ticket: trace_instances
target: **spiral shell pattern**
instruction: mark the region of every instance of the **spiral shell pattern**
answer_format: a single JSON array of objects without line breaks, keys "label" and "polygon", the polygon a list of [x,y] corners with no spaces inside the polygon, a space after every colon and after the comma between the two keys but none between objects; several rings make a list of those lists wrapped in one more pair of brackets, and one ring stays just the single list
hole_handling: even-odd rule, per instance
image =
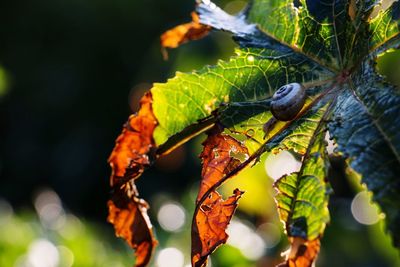
[{"label": "spiral shell pattern", "polygon": [[289,121],[295,118],[300,111],[304,105],[306,97],[306,93],[305,89],[301,84],[297,83],[292,83],[285,85],[278,89],[274,94],[272,98],[271,105],[271,112],[275,118],[281,121]]}]

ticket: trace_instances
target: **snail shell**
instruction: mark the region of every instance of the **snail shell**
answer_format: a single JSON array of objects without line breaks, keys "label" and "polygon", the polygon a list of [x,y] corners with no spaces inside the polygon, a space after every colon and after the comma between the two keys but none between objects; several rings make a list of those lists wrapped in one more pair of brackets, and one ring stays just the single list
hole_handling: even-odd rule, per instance
[{"label": "snail shell", "polygon": [[274,94],[272,98],[271,105],[271,112],[275,118],[281,121],[289,121],[295,118],[304,105],[306,96],[305,88],[301,84],[297,83],[292,83],[285,85],[278,89]]}]

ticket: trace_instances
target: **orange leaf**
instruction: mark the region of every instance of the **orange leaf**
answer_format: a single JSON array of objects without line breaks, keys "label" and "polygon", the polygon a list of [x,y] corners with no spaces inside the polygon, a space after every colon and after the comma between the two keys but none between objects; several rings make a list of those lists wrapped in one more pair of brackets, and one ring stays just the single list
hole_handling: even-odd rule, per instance
[{"label": "orange leaf", "polygon": [[130,180],[140,176],[146,167],[150,165],[154,159],[154,149],[153,131],[157,125],[157,121],[152,110],[152,97],[150,91],[143,96],[140,102],[141,107],[138,113],[130,117],[121,134],[116,140],[116,144],[109,158],[109,162],[112,168],[112,174],[110,180],[111,187],[118,187]]},{"label": "orange leaf", "polygon": [[241,144],[240,142],[228,135],[223,135],[220,128],[216,125],[211,131],[205,142],[203,142],[203,150],[199,157],[202,159],[202,180],[196,202],[198,203],[204,195],[210,188],[219,186],[223,177],[237,167],[241,163],[239,159],[232,156],[235,154],[243,154],[248,155],[248,151],[246,147]]},{"label": "orange leaf", "polygon": [[319,238],[312,241],[308,241],[304,239],[297,237],[293,237],[295,238],[291,238],[291,247],[288,253],[286,262],[280,264],[276,267],[311,267],[316,259],[318,255],[320,248],[320,242]]},{"label": "orange leaf", "polygon": [[153,250],[157,243],[153,236],[151,224],[147,214],[148,205],[144,200],[137,197],[137,192],[135,186],[132,184],[128,183],[120,189],[114,191],[111,200],[108,201],[109,212],[108,221],[114,225],[115,232],[118,237],[121,237],[126,240],[129,245],[136,250],[135,254],[136,256],[136,267],[143,267],[147,265],[150,260]]},{"label": "orange leaf", "polygon": [[200,39],[206,36],[210,32],[211,28],[208,26],[200,24],[198,15],[194,12],[191,13],[192,18],[192,22],[187,23],[185,24],[179,25],[167,31],[161,35],[161,43],[162,47],[167,48],[175,48],[182,44],[192,40]]},{"label": "orange leaf", "polygon": [[220,245],[226,243],[228,236],[225,231],[236,209],[238,200],[244,192],[236,189],[234,195],[230,196],[227,200],[223,200],[221,195],[218,192],[214,191],[210,194],[200,206],[199,211],[195,213],[195,222],[192,226],[192,266],[199,267],[206,266],[208,256]]},{"label": "orange leaf", "polygon": [[237,206],[237,202],[243,193],[237,189],[234,191],[234,195],[225,200],[222,197],[215,189],[223,183],[229,177],[225,176],[241,164],[240,160],[233,156],[237,153],[248,154],[247,148],[242,145],[241,143],[230,136],[222,134],[222,129],[217,126],[211,130],[207,139],[203,144],[204,148],[200,156],[203,162],[202,179],[198,196],[196,202],[196,206],[192,226],[192,266],[201,267],[206,265],[208,256],[220,245],[226,242],[228,236],[225,231],[234,213]]},{"label": "orange leaf", "polygon": [[110,184],[114,191],[111,200],[108,201],[109,212],[108,221],[114,225],[115,232],[118,237],[124,238],[129,245],[136,250],[136,267],[144,266],[148,263],[152,254],[153,250],[157,243],[153,236],[151,224],[147,214],[148,205],[143,199],[139,199],[134,180],[142,174],[145,168],[152,164],[155,159],[155,144],[153,138],[153,131],[157,125],[157,121],[152,110],[152,97],[150,91],[143,96],[140,103],[141,107],[138,113],[130,117],[121,134],[116,140],[116,144],[109,159],[109,162],[112,168],[112,174],[110,178]]}]

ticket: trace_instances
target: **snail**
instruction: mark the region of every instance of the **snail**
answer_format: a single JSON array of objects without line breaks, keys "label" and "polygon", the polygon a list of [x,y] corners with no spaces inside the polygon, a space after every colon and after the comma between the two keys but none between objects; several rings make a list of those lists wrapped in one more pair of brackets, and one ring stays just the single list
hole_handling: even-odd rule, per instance
[{"label": "snail", "polygon": [[[266,123],[262,124],[264,135],[264,140],[270,132],[275,126],[278,121],[290,121],[296,118],[296,117],[304,106],[306,98],[306,87],[298,83],[291,83],[283,86],[278,89],[274,94],[271,99],[270,104],[270,110],[273,116]],[[243,125],[247,127],[250,126],[260,126],[260,124],[256,124],[252,125]]]},{"label": "snail", "polygon": [[298,83],[290,83],[279,88],[274,94],[271,101],[271,111],[275,119],[282,121],[289,121],[295,118],[300,111],[304,105],[306,97],[306,92],[305,87]]}]

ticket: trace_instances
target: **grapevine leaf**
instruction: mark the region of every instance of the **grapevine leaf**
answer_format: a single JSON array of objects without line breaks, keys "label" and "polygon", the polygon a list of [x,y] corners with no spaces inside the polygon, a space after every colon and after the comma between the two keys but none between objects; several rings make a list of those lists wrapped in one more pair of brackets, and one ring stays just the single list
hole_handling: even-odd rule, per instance
[{"label": "grapevine leaf", "polygon": [[108,221],[114,225],[116,235],[125,239],[130,246],[135,249],[136,260],[135,267],[143,267],[147,265],[150,260],[153,250],[157,243],[157,242],[154,238],[152,231],[152,226],[147,214],[148,204],[143,199],[139,199],[135,188],[127,185],[120,189],[116,189],[112,196],[111,200],[108,201],[109,212]]},{"label": "grapevine leaf", "polygon": [[209,132],[209,136],[203,144],[204,147],[200,157],[203,163],[202,174],[202,180],[196,202],[196,208],[194,214],[192,228],[192,260],[193,266],[205,266],[208,255],[212,253],[218,246],[226,242],[228,236],[225,231],[237,206],[237,202],[243,193],[238,190],[234,190],[234,195],[223,201],[221,194],[214,190],[222,183],[222,178],[228,173],[235,169],[241,162],[239,157],[246,157],[248,153],[247,148],[230,136],[222,134],[221,129],[218,125]]},{"label": "grapevine leaf", "polygon": [[393,237],[394,244],[400,247],[400,233],[398,225],[400,224],[400,180],[398,176],[400,169],[400,133],[398,129],[400,122],[400,96],[397,89],[383,81],[370,64],[366,63],[360,71],[358,78],[345,90],[339,96],[333,120],[330,124],[330,133],[336,140],[339,149],[350,161],[351,168],[362,175],[362,180],[373,193],[373,200],[380,204],[382,210],[386,215],[387,226]]}]

